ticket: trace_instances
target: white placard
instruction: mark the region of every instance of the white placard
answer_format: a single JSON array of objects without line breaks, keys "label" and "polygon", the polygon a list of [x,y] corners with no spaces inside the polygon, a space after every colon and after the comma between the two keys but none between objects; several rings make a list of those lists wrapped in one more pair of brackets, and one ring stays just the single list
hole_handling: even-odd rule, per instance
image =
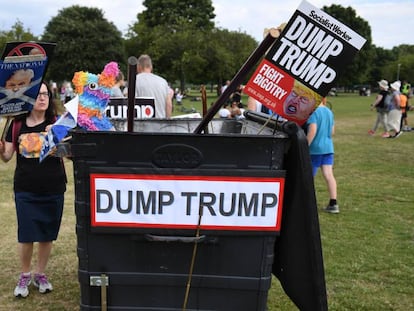
[{"label": "white placard", "polygon": [[284,182],[284,178],[276,177],[206,176],[119,174],[90,174],[91,210],[91,226],[96,227],[128,227],[189,229],[197,227],[199,219],[199,210],[201,214],[200,225],[201,229],[216,230],[242,230],[265,231],[279,231],[280,227]]}]

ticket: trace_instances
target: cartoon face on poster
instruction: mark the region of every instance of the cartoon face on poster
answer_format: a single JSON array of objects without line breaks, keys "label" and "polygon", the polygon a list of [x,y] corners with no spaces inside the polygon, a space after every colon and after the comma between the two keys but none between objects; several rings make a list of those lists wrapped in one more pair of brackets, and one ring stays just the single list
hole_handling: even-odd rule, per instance
[{"label": "cartoon face on poster", "polygon": [[34,104],[49,60],[48,53],[51,53],[55,44],[28,42],[11,42],[7,43],[0,62],[0,116],[14,116],[31,110]]},{"label": "cartoon face on poster", "polygon": [[244,89],[245,93],[259,101],[274,112],[287,119],[303,125],[317,106],[333,86],[339,75],[363,45],[366,40],[352,30],[323,11],[318,9],[307,2],[303,1],[278,38],[257,68]]},{"label": "cartoon face on poster", "polygon": [[26,112],[31,110],[35,102],[41,83],[46,63],[46,57],[35,60],[6,62],[0,62],[0,115],[13,115]]}]

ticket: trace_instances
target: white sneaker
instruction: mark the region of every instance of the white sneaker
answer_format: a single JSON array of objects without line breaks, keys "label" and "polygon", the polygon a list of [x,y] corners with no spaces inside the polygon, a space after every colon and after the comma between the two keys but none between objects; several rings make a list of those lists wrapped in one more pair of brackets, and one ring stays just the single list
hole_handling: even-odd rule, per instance
[{"label": "white sneaker", "polygon": [[46,275],[44,274],[40,274],[36,273],[34,276],[34,286],[38,288],[40,293],[44,294],[45,293],[51,292],[53,290],[53,286],[52,285],[48,280]]},{"label": "white sneaker", "polygon": [[20,297],[24,298],[28,296],[29,294],[29,290],[28,288],[31,283],[31,273],[21,273],[19,279],[18,283],[14,291],[14,296],[16,297]]}]

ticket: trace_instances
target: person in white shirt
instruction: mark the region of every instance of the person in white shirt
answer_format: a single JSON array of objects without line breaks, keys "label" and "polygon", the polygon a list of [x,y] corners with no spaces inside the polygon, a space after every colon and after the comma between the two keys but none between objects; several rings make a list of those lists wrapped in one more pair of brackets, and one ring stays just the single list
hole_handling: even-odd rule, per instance
[{"label": "person in white shirt", "polygon": [[153,69],[152,62],[150,56],[144,54],[138,58],[136,82],[136,97],[148,97],[154,99],[155,107],[155,118],[170,118],[172,113],[172,96],[170,96],[170,87],[165,79],[153,73],[152,74]]}]

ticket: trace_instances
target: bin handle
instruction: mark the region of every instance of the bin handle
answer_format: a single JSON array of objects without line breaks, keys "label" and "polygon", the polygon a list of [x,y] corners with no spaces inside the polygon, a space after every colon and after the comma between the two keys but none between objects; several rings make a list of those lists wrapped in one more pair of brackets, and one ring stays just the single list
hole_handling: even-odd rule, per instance
[{"label": "bin handle", "polygon": [[162,236],[149,234],[145,234],[144,236],[147,241],[162,242],[173,242],[194,243],[198,243],[203,242],[206,238],[206,236],[204,235],[196,237],[176,236]]},{"label": "bin handle", "polygon": [[244,111],[244,115],[246,119],[255,121],[256,122],[262,124],[267,127],[272,129],[276,129],[285,133],[289,135],[290,136],[296,135],[297,131],[298,133],[299,128],[295,122],[289,121],[280,121],[272,119],[270,115],[259,112],[249,111]]}]

